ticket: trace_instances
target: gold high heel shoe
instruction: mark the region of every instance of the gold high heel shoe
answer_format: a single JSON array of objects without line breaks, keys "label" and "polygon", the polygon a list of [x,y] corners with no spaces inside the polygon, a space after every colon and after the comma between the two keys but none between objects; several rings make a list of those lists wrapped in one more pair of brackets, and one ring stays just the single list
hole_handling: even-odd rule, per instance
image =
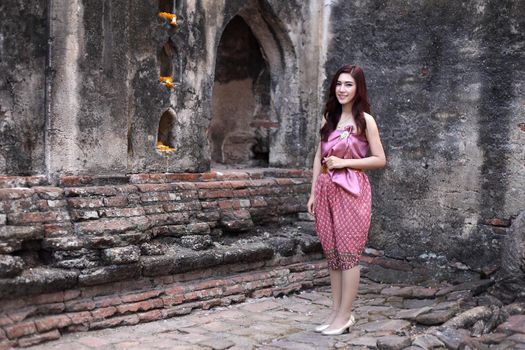
[{"label": "gold high heel shoe", "polygon": [[327,324],[323,324],[318,326],[313,330],[318,333],[319,333],[323,331],[329,327],[331,325]]},{"label": "gold high heel shoe", "polygon": [[350,318],[348,321],[342,328],[330,330],[323,330],[322,333],[324,335],[338,335],[342,334],[347,330],[353,325],[356,323],[353,313],[350,317]]}]

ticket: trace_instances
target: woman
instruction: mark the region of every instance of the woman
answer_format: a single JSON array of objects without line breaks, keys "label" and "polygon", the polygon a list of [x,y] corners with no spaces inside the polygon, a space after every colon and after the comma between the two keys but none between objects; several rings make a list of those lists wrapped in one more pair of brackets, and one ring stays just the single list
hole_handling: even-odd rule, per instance
[{"label": "woman", "polygon": [[323,125],[320,131],[321,141],[314,160],[311,196],[308,201],[308,211],[316,217],[316,229],[328,262],[332,293],[332,311],[328,318],[314,330],[327,335],[342,334],[355,323],[352,308],[358,289],[360,276],[359,261],[367,238],[371,214],[371,191],[369,181],[363,170],[382,168],[387,163],[376,123],[370,112],[366,86],[363,70],[358,65],[345,65],[337,71],[332,80],[324,113]]}]

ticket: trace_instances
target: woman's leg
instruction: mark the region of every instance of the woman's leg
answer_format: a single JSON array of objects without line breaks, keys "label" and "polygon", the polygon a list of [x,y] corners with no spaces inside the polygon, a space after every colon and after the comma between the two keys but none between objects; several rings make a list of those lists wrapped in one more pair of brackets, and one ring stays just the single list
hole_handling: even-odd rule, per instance
[{"label": "woman's leg", "polygon": [[330,275],[331,288],[332,300],[332,310],[325,323],[330,325],[334,321],[339,311],[341,303],[342,291],[342,270],[337,270],[329,269]]},{"label": "woman's leg", "polygon": [[353,303],[357,295],[360,278],[360,269],[358,265],[348,270],[338,270],[341,274],[342,277],[341,282],[341,286],[340,303],[337,314],[330,325],[329,329],[337,329],[342,327],[349,321],[352,311]]}]

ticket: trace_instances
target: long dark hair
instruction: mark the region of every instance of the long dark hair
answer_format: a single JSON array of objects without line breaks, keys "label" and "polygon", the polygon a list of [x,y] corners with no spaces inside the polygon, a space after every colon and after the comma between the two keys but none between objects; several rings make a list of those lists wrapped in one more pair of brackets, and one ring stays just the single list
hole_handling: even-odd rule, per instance
[{"label": "long dark hair", "polygon": [[348,73],[354,78],[356,85],[356,93],[353,101],[352,110],[352,114],[355,120],[357,129],[356,131],[359,135],[363,135],[366,129],[366,121],[363,112],[370,113],[370,105],[368,101],[365,77],[362,68],[357,65],[345,65],[338,70],[333,77],[330,86],[328,99],[326,103],[323,115],[326,121],[325,125],[321,128],[320,132],[322,141],[326,141],[330,133],[335,130],[342,114],[342,106],[337,99],[335,91],[339,76],[343,73]]}]

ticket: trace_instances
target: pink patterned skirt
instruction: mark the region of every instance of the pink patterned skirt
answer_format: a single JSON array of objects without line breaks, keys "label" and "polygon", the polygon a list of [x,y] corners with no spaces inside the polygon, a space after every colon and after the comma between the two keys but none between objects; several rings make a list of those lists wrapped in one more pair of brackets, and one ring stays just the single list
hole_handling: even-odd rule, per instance
[{"label": "pink patterned skirt", "polygon": [[358,265],[367,239],[371,216],[371,190],[368,178],[363,172],[357,171],[360,193],[359,197],[351,194],[333,182],[328,174],[322,172],[317,179],[315,190],[315,209],[316,229],[330,269],[340,269],[345,270],[350,269]]}]

